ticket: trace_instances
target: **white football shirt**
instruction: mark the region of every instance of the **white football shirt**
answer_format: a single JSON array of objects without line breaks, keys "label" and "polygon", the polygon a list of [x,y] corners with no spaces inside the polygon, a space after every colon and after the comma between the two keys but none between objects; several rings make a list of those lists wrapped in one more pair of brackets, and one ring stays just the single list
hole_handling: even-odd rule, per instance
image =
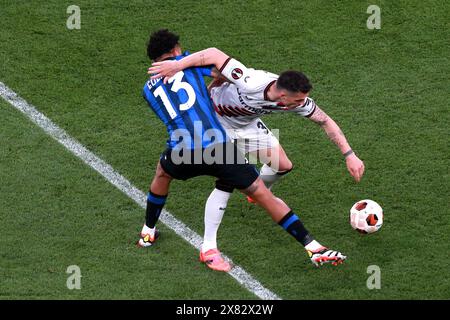
[{"label": "white football shirt", "polygon": [[297,114],[304,117],[308,117],[312,115],[316,107],[315,101],[308,97],[304,104],[295,108],[288,109],[278,102],[269,101],[267,95],[268,89],[278,80],[278,75],[261,70],[256,70],[251,68],[247,68],[241,63],[235,59],[229,58],[224,64],[220,70],[223,75],[233,83],[227,82],[218,87],[211,88],[211,96],[216,111],[225,126],[234,129],[240,128],[247,125],[260,116],[277,112],[288,112]]}]

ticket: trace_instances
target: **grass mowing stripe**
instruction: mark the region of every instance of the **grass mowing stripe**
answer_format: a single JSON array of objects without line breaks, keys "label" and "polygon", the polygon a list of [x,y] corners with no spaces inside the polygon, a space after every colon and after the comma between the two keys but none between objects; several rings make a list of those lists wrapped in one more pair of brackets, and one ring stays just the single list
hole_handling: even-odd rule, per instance
[{"label": "grass mowing stripe", "polygon": [[[124,177],[117,172],[109,165],[67,134],[64,130],[55,125],[51,120],[41,113],[33,106],[19,96],[4,84],[0,81],[0,96],[11,105],[26,115],[29,119],[80,159],[99,173],[108,181],[132,199],[144,209],[146,205],[146,197],[144,193],[135,187]],[[248,290],[260,298],[266,300],[281,300],[276,294],[265,288],[255,279],[242,268],[236,265],[229,273],[232,277]],[[170,228],[178,235],[195,247],[196,249],[200,250],[202,241],[201,237],[182,222],[177,219],[167,211],[163,210],[160,217],[160,221]],[[224,256],[227,260],[231,261],[229,257]]]}]

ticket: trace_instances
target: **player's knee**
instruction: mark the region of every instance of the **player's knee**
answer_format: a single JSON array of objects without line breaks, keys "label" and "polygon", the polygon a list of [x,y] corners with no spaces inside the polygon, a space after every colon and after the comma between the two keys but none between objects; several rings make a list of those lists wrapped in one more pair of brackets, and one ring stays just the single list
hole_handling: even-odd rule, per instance
[{"label": "player's knee", "polygon": [[165,172],[160,163],[158,163],[156,171],[155,178],[160,179],[165,179],[170,180],[173,178],[170,175]]},{"label": "player's knee", "polygon": [[262,197],[266,194],[269,193],[270,195],[270,192],[266,187],[263,181],[259,178],[252,183],[248,188],[244,190],[244,194],[245,193],[250,196],[254,199],[257,200]]},{"label": "player's knee", "polygon": [[275,169],[273,169],[276,173],[278,175],[282,176],[287,174],[293,170],[293,165],[291,161],[289,160],[286,161],[280,164],[279,167]]},{"label": "player's knee", "polygon": [[284,174],[288,173],[293,170],[293,165],[291,161],[287,158],[280,162],[280,165],[278,171],[279,174]]}]

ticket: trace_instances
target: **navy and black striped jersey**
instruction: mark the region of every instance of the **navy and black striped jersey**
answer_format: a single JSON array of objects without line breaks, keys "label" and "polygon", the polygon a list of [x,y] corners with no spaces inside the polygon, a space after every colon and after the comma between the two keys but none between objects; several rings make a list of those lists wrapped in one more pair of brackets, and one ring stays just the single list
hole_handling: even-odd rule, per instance
[{"label": "navy and black striped jersey", "polygon": [[[213,144],[226,142],[228,138],[225,131],[218,120],[203,78],[203,76],[211,76],[211,68],[199,67],[194,67],[176,73],[165,85],[162,78],[147,81],[143,89],[143,96],[151,108],[166,126],[169,134],[169,138],[167,142],[168,147],[172,149],[181,144],[187,149],[205,148]],[[190,53],[186,52],[182,55],[174,58],[179,60]]]}]

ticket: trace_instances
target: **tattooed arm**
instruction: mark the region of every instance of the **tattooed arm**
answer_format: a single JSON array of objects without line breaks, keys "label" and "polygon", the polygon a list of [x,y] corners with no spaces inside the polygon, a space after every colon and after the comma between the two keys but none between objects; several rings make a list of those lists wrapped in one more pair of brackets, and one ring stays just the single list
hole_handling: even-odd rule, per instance
[{"label": "tattooed arm", "polygon": [[309,119],[316,123],[323,128],[327,135],[330,139],[340,150],[343,155],[346,152],[351,149],[342,131],[333,119],[329,117],[326,113],[317,106],[313,114]]},{"label": "tattooed arm", "polygon": [[313,113],[309,118],[311,120],[316,123],[323,128],[327,135],[330,139],[340,150],[343,155],[345,155],[346,163],[348,170],[358,183],[362,177],[364,173],[364,164],[356,155],[352,150],[344,134],[335,121],[331,118],[322,110],[317,106],[316,107]]},{"label": "tattooed arm", "polygon": [[148,68],[148,73],[152,75],[151,79],[156,79],[164,76],[164,83],[166,83],[170,77],[174,75],[178,72],[187,68],[197,66],[204,66],[213,65],[221,72],[222,70],[231,58],[228,55],[216,48],[210,48],[191,54],[180,60],[170,60],[155,62],[152,63],[152,67]]}]

